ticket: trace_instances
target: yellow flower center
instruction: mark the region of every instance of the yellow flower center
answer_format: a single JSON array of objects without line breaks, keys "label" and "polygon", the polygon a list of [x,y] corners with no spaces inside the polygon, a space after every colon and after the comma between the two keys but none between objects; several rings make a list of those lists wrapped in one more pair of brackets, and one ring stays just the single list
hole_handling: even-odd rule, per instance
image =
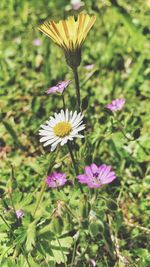
[{"label": "yellow flower center", "polygon": [[53,129],[55,134],[57,135],[55,136],[63,137],[67,136],[71,131],[72,129],[71,124],[68,122],[58,122]]}]

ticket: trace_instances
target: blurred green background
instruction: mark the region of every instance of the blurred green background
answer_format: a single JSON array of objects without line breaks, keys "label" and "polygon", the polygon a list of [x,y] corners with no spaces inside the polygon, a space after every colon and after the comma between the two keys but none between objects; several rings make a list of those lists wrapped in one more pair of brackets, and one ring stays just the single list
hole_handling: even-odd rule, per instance
[{"label": "blurred green background", "polygon": [[[86,119],[89,130],[89,139],[92,145],[87,152],[86,163],[90,162],[94,153],[95,161],[105,162],[114,166],[117,172],[121,200],[120,204],[123,214],[131,222],[139,223],[145,227],[149,227],[150,171],[149,163],[150,141],[149,135],[150,123],[150,67],[149,63],[150,57],[150,24],[150,1],[117,0],[86,0],[80,11],[86,11],[90,14],[95,14],[97,19],[87,38],[82,50],[82,63],[79,69],[81,84],[81,94],[82,98],[88,97],[88,107],[85,112]],[[36,29],[44,20],[49,19],[59,20],[73,14],[77,15],[79,11],[73,10],[70,1],[59,0],[55,1],[17,0],[1,0],[0,25],[0,105],[1,110],[0,141],[0,162],[1,190],[6,190],[8,178],[10,175],[11,165],[14,165],[18,188],[22,188],[24,194],[29,191],[34,191],[45,174],[45,152],[49,153],[49,149],[44,150],[39,143],[38,130],[40,125],[51,115],[62,107],[61,99],[57,96],[48,96],[44,93],[49,87],[64,79],[73,79],[72,71],[66,66],[63,53],[52,41]],[[149,248],[147,233],[131,227],[126,234],[120,233],[121,246],[123,251],[137,261],[137,266],[148,267],[150,263],[148,252]],[[117,131],[107,138],[100,142],[99,138],[110,126],[110,122],[103,109],[105,105],[115,98],[124,97],[126,101],[124,112],[118,115],[126,127],[126,131],[138,137],[137,141],[129,142]],[[74,86],[73,81],[65,94],[67,106],[71,109],[75,106]],[[93,67],[86,66],[94,63]],[[84,151],[80,151],[81,158]]]}]

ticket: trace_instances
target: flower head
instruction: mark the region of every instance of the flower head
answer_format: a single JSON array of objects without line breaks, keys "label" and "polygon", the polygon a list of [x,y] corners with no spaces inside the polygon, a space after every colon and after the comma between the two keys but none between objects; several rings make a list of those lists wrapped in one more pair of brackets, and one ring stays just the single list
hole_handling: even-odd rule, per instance
[{"label": "flower head", "polygon": [[61,93],[62,94],[66,88],[67,88],[71,81],[70,80],[66,80],[66,81],[59,82],[57,85],[52,87],[48,89],[46,93],[48,94]]},{"label": "flower head", "polygon": [[36,46],[40,46],[42,42],[41,41],[40,39],[34,39],[33,41],[33,45]]},{"label": "flower head", "polygon": [[50,188],[51,187],[54,188],[62,186],[67,182],[66,175],[63,173],[54,172],[48,176],[46,180],[46,182]]},{"label": "flower head", "polygon": [[81,47],[89,31],[93,25],[95,21],[96,17],[95,16],[91,16],[91,18],[88,14],[84,14],[82,13],[80,14],[79,14],[77,19],[76,21],[73,15],[69,17],[65,20],[61,20],[57,23],[53,21],[48,21],[43,23],[38,29],[50,38],[59,46],[65,50],[75,50]]},{"label": "flower head", "polygon": [[38,29],[50,38],[60,47],[64,50],[67,63],[71,68],[74,68],[79,66],[81,61],[81,48],[86,37],[89,31],[93,25],[96,19],[95,15],[91,17],[87,14],[80,13],[77,18],[77,20],[75,20],[74,16],[70,16],[65,20],[61,20],[57,23],[53,21],[48,21],[43,23]]},{"label": "flower head", "polygon": [[80,1],[82,0],[71,0],[72,9],[77,10],[81,8],[84,4],[84,3]]},{"label": "flower head", "polygon": [[106,166],[108,165],[103,164],[99,166],[98,166],[94,163],[90,165],[85,167],[85,173],[77,176],[78,179],[80,183],[87,184],[89,188],[98,188],[105,184],[111,183],[116,177],[114,170],[113,172],[111,166]]},{"label": "flower head", "polygon": [[120,98],[120,99],[113,100],[112,102],[106,105],[106,108],[112,111],[113,112],[114,110],[114,112],[122,109],[125,103],[125,99],[124,98]]},{"label": "flower head", "polygon": [[16,211],[16,215],[18,219],[23,217],[24,215],[24,214],[23,210],[20,209]]},{"label": "flower head", "polygon": [[80,112],[78,115],[76,110],[74,113],[71,111],[69,113],[68,108],[66,111],[62,110],[61,111],[61,112],[57,114],[55,112],[54,117],[50,117],[50,120],[46,122],[46,125],[41,125],[42,130],[41,128],[38,134],[42,136],[42,137],[39,142],[44,142],[44,146],[52,145],[51,146],[51,151],[55,150],[55,149],[59,143],[62,146],[68,142],[69,140],[72,141],[75,137],[83,138],[84,136],[78,133],[81,131],[86,127],[83,123],[83,116]]}]

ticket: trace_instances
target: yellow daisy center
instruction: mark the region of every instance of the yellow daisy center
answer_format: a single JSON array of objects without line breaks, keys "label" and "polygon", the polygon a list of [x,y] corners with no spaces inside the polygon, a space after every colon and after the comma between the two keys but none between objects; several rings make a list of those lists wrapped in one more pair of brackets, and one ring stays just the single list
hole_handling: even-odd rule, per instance
[{"label": "yellow daisy center", "polygon": [[56,136],[63,137],[67,136],[71,131],[72,129],[71,124],[68,122],[58,122],[53,129]]}]

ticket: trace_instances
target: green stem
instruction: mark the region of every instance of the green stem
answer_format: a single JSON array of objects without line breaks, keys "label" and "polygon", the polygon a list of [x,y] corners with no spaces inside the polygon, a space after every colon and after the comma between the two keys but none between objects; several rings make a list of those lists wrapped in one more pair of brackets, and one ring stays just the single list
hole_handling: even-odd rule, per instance
[{"label": "green stem", "polygon": [[69,207],[65,204],[64,205],[64,206],[69,214],[71,214],[73,218],[75,218],[78,222],[78,219],[73,213]]},{"label": "green stem", "polygon": [[41,189],[41,190],[39,194],[39,196],[36,204],[35,209],[33,213],[33,217],[35,217],[36,212],[40,204],[41,200],[42,200],[46,185],[45,178],[42,186]]},{"label": "green stem", "polygon": [[[39,194],[39,196],[37,200],[35,208],[33,214],[33,218],[35,216],[36,212],[39,207],[41,201],[43,197],[43,195],[45,191],[46,184],[45,177],[43,183],[43,184],[41,188],[41,190]],[[48,174],[51,170],[54,163],[58,154],[58,149],[57,152],[55,159],[51,162],[47,172],[47,176]]]},{"label": "green stem", "polygon": [[111,251],[110,246],[103,233],[102,232],[102,236],[106,246],[109,254],[112,259],[114,260],[114,253]]},{"label": "green stem", "polygon": [[119,121],[116,115],[114,113],[114,118],[116,119],[118,126],[119,129],[125,138],[129,141],[135,141],[135,139],[133,138],[128,137],[126,134],[126,133],[123,128],[124,128],[123,124]]},{"label": "green stem", "polygon": [[71,144],[68,142],[67,144],[70,155],[72,162],[75,172],[76,175],[78,175],[78,171],[75,161],[74,156],[72,150]]},{"label": "green stem", "polygon": [[80,104],[81,106],[80,99],[80,89],[79,80],[77,67],[75,67],[74,69],[73,67],[73,71],[75,82],[76,94],[77,98],[78,112],[82,111],[81,110]]},{"label": "green stem", "polygon": [[11,228],[3,216],[0,214],[1,219],[2,219],[8,228],[11,229]]},{"label": "green stem", "polygon": [[[68,142],[67,144],[70,155],[72,162],[75,172],[76,176],[78,175],[78,169],[76,165],[76,164],[72,150],[71,144]],[[79,187],[82,194],[83,192],[83,190],[80,184],[79,183]]]},{"label": "green stem", "polygon": [[75,254],[76,248],[76,240],[74,243],[73,254],[71,263],[71,267],[75,266],[74,265]]},{"label": "green stem", "polygon": [[66,107],[64,94],[62,94],[63,107],[64,110],[66,110]]}]

